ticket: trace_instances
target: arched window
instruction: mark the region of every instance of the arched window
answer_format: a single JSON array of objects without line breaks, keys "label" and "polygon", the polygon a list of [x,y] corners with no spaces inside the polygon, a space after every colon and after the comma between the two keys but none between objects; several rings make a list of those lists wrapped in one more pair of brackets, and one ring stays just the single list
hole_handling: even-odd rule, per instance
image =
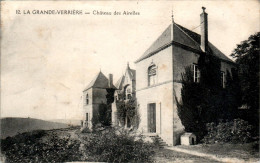
[{"label": "arched window", "polygon": [[89,97],[87,93],[86,98],[86,105],[90,104],[89,103]]},{"label": "arched window", "polygon": [[156,81],[156,72],[157,74],[156,70],[156,66],[154,64],[152,65],[148,68],[148,86],[154,85]]}]

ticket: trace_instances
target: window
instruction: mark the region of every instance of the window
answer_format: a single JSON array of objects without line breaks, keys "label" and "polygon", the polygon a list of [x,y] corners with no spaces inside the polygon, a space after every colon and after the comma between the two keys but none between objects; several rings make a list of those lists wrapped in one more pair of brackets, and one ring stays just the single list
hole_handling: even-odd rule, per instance
[{"label": "window", "polygon": [[225,72],[221,72],[221,84],[224,89],[225,87]]},{"label": "window", "polygon": [[127,99],[131,99],[131,94],[128,94],[127,97]]},{"label": "window", "polygon": [[148,86],[154,85],[156,81],[156,67],[157,66],[153,65],[149,67],[148,70]]},{"label": "window", "polygon": [[88,117],[88,113],[86,113],[86,119],[87,123],[89,119]]},{"label": "window", "polygon": [[87,93],[86,98],[86,105],[90,104],[89,103],[89,97]]},{"label": "window", "polygon": [[200,80],[200,73],[198,67],[198,65],[197,64],[193,64],[193,76],[194,82],[198,83]]}]

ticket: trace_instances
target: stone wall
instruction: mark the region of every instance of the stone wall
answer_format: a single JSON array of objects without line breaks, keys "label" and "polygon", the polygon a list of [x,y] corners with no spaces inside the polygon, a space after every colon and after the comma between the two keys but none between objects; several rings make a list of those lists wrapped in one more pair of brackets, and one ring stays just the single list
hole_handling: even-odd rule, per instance
[{"label": "stone wall", "polygon": [[[148,118],[147,114],[148,110],[148,103],[156,103],[156,133],[169,145],[173,145],[173,108],[173,96],[172,92],[173,88],[172,63],[172,49],[173,48],[169,47],[148,58],[137,63],[136,66],[137,77],[136,82],[137,91],[136,93],[137,99],[137,103],[139,106],[139,112],[141,120],[139,127],[139,131],[144,133],[148,133]],[[157,68],[156,77],[156,82],[153,86],[148,86],[148,68],[151,64],[155,64]]]}]

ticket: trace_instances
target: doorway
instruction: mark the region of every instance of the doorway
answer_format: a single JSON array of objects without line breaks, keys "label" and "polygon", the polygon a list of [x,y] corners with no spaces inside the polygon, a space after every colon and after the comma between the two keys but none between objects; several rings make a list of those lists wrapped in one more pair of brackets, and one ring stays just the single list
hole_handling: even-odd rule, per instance
[{"label": "doorway", "polygon": [[151,103],[149,104],[148,105],[148,132],[152,133],[156,133],[156,105],[155,103]]}]

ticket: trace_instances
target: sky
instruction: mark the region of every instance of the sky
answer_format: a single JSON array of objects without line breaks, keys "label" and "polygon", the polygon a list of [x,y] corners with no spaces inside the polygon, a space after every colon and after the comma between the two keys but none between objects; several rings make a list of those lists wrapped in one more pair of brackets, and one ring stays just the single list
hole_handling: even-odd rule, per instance
[{"label": "sky", "polygon": [[[195,32],[200,33],[200,28],[196,28],[200,22],[201,7],[205,6],[208,14],[209,40],[228,57],[240,41],[246,40],[250,35],[259,31],[259,1],[236,1],[153,1],[143,2],[137,1],[41,1],[1,1],[1,108],[1,117],[29,117],[43,119],[82,119],[82,91],[100,70],[107,76],[112,72],[115,83],[123,73],[128,61],[131,68],[136,68],[134,63],[168,26],[171,22],[171,16],[173,12],[175,22],[189,29],[194,29]],[[50,15],[22,14],[26,10],[55,10],[82,10],[91,14],[84,15]],[[112,12],[135,11],[141,15],[93,15],[93,10],[105,12]],[[16,10],[21,10],[21,14],[16,14]]]}]

